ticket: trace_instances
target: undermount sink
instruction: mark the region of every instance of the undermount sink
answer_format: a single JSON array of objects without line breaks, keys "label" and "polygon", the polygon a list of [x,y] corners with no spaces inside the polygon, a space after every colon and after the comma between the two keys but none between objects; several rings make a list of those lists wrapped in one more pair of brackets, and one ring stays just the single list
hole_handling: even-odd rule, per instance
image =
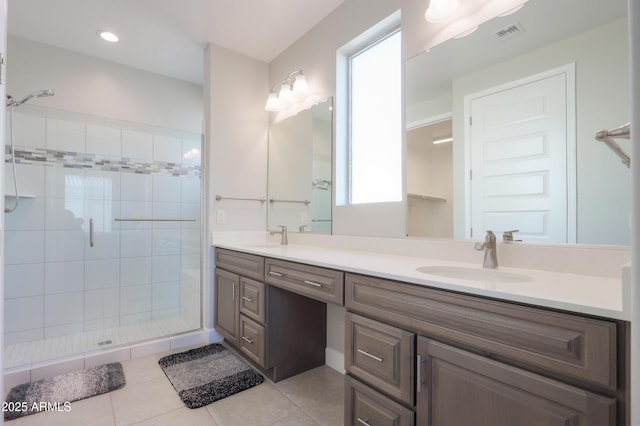
[{"label": "undermount sink", "polygon": [[426,266],[417,268],[417,271],[430,275],[442,277],[451,278],[469,281],[503,283],[508,283],[523,282],[531,280],[529,276],[514,273],[504,272],[499,270],[470,268],[466,267],[446,266]]}]

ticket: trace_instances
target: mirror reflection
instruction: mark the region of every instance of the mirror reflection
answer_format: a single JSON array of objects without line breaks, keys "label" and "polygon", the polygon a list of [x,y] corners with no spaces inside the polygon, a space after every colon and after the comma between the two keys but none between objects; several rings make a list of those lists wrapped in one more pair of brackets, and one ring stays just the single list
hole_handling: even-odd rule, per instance
[{"label": "mirror reflection", "polygon": [[[514,239],[528,242],[630,245],[631,172],[604,143],[595,140],[595,134],[601,129],[612,129],[630,121],[630,103],[627,13],[625,0],[602,2],[594,0],[532,0],[516,13],[494,19],[482,25],[470,36],[451,40],[411,59],[406,63],[407,173],[408,236],[480,239],[489,228],[500,236],[504,231],[515,230]],[[618,140],[621,147],[629,152],[629,140]],[[447,136],[452,141],[435,144]]]},{"label": "mirror reflection", "polygon": [[283,225],[290,231],[331,234],[332,174],[332,97],[308,109],[273,125],[269,129],[268,187],[268,229],[273,230]]}]

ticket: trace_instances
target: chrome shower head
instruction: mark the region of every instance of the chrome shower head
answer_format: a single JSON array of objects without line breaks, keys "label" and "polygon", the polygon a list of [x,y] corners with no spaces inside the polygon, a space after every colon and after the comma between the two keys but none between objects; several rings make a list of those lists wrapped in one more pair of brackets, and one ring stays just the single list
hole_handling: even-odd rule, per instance
[{"label": "chrome shower head", "polygon": [[7,107],[17,107],[27,102],[32,98],[47,97],[55,95],[53,89],[46,89],[40,91],[34,92],[29,95],[20,101],[15,101],[12,97],[7,95]]}]

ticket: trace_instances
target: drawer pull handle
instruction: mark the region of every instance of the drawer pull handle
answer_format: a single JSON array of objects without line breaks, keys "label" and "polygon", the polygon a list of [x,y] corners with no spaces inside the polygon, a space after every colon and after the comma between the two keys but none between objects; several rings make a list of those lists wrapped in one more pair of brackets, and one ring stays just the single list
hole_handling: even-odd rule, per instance
[{"label": "drawer pull handle", "polygon": [[370,424],[368,422],[368,418],[363,419],[359,417],[357,419],[358,423],[359,423],[366,426],[370,426]]},{"label": "drawer pull handle", "polygon": [[246,342],[250,344],[253,344],[254,342],[253,340],[245,336],[240,337]]},{"label": "drawer pull handle", "polygon": [[278,277],[283,277],[283,274],[277,272],[271,271],[269,271],[269,275],[275,276]]},{"label": "drawer pull handle", "polygon": [[307,280],[304,280],[304,283],[312,286],[320,288],[324,286],[322,284]]},{"label": "drawer pull handle", "polygon": [[245,297],[247,296],[242,296],[242,299],[245,301],[249,302],[253,302],[254,300],[253,298]]},{"label": "drawer pull handle", "polygon": [[416,370],[417,382],[416,388],[417,393],[421,393],[422,391],[423,380],[422,377],[422,365],[425,361],[422,355],[418,354],[417,357],[417,372]]},{"label": "drawer pull handle", "polygon": [[385,360],[381,357],[378,357],[364,350],[358,349],[357,351],[362,354],[367,356],[379,362],[383,362]]}]

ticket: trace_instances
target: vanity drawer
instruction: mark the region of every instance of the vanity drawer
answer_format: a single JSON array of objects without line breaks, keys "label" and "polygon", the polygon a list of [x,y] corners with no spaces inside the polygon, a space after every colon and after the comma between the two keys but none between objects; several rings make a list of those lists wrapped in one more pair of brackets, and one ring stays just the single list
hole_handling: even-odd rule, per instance
[{"label": "vanity drawer", "polygon": [[215,248],[215,266],[229,271],[234,272],[246,277],[258,280],[264,280],[264,258],[260,256],[243,253],[225,249]]},{"label": "vanity drawer", "polygon": [[239,349],[252,360],[265,369],[265,327],[250,319],[243,315],[240,315],[240,335],[238,340],[240,345]]},{"label": "vanity drawer", "polygon": [[511,363],[538,371],[543,371],[597,385],[613,391],[617,386],[617,323],[472,296],[448,292],[421,286],[347,273],[345,279],[345,302],[348,309],[365,314],[433,338],[471,349]]},{"label": "vanity drawer", "polygon": [[344,273],[340,271],[290,262],[267,258],[265,262],[266,273],[265,280],[268,283],[281,288],[322,301],[342,305],[344,300]]},{"label": "vanity drawer", "polygon": [[366,425],[385,426],[413,426],[415,417],[414,412],[393,401],[349,376],[345,376],[345,420],[344,424],[348,426],[362,426]]},{"label": "vanity drawer", "polygon": [[345,335],[346,345],[345,364],[348,372],[358,378],[368,383],[387,394],[410,405],[414,404],[413,382],[414,374],[415,334],[389,325],[347,312],[345,317],[346,331]]},{"label": "vanity drawer", "polygon": [[240,280],[240,312],[246,316],[260,323],[265,324],[265,284],[257,281],[241,277]]}]

